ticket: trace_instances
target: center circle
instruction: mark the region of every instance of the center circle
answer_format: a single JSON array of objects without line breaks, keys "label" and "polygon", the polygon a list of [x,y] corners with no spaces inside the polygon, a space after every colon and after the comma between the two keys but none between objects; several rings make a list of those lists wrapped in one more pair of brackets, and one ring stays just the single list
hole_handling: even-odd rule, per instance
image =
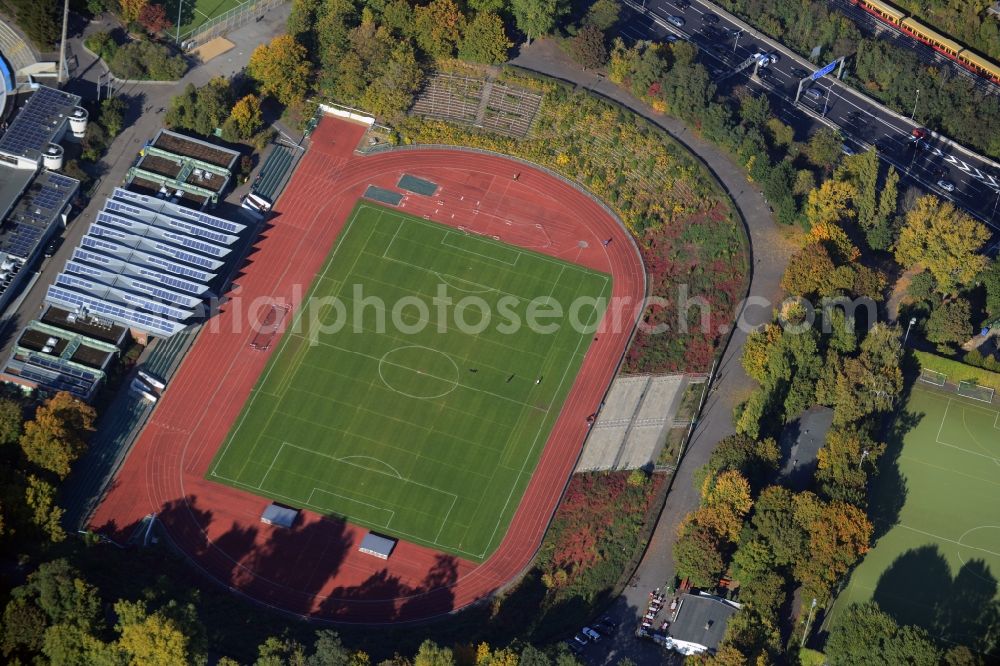
[{"label": "center circle", "polygon": [[450,356],[440,351],[420,345],[409,345],[396,348],[384,354],[379,361],[378,370],[381,380],[390,390],[405,396],[418,399],[436,399],[451,393],[459,384],[460,373],[457,364]]}]

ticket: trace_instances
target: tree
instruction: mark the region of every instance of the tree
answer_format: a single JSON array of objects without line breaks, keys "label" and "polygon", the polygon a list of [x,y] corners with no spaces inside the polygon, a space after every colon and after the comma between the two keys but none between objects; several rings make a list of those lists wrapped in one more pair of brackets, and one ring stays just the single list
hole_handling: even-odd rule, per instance
[{"label": "tree", "polygon": [[18,403],[8,399],[0,399],[0,446],[11,445],[17,443],[22,433],[24,418],[22,408]]},{"label": "tree", "polygon": [[854,218],[855,212],[851,203],[858,195],[858,190],[851,182],[828,179],[818,188],[813,190],[809,193],[805,210],[807,218],[811,225],[827,223],[837,223],[846,218]]},{"label": "tree", "polygon": [[170,29],[173,25],[172,21],[167,17],[164,5],[160,4],[147,4],[140,9],[137,19],[139,23],[143,25],[150,34],[157,35]]},{"label": "tree", "polygon": [[226,122],[231,126],[233,134],[239,139],[246,140],[253,136],[263,124],[263,118],[260,99],[254,95],[250,94],[243,97],[234,104]]},{"label": "tree", "polygon": [[514,45],[507,37],[502,19],[497,14],[490,12],[479,12],[468,25],[459,46],[459,57],[465,60],[475,62],[487,64],[497,64],[507,61],[508,50]]},{"label": "tree", "polygon": [[796,520],[794,512],[793,494],[787,489],[780,486],[769,486],[762,491],[757,499],[751,523],[758,537],[763,540],[773,557],[774,564],[780,567],[790,565],[799,560],[807,547],[808,533]]},{"label": "tree", "polygon": [[143,10],[148,5],[148,0],[119,0],[120,14],[123,23],[127,25],[137,21]]},{"label": "tree", "polygon": [[743,355],[741,359],[741,364],[748,375],[760,383],[764,382],[767,372],[767,360],[771,347],[780,340],[782,333],[781,327],[773,323],[768,323],[748,335],[744,345]]},{"label": "tree", "polygon": [[544,35],[551,31],[560,12],[558,0],[511,0],[510,7],[518,29],[526,35],[528,44],[530,44],[532,38]]},{"label": "tree", "polygon": [[702,486],[702,508],[694,514],[698,523],[709,528],[729,541],[734,543],[738,540],[743,521],[753,504],[748,481],[737,470],[727,470],[714,477],[706,477]]},{"label": "tree", "polygon": [[834,406],[834,424],[841,425],[854,423],[871,414],[891,410],[902,391],[903,377],[899,365],[902,349],[899,328],[878,324],[871,328],[862,343],[859,355],[855,358],[849,358],[831,368],[833,374],[828,374],[817,388],[817,396],[822,395],[824,403]]},{"label": "tree", "polygon": [[121,132],[124,126],[124,116],[127,106],[124,100],[119,97],[112,97],[101,101],[100,122],[106,131],[108,136],[117,137]]},{"label": "tree", "polygon": [[908,212],[895,249],[896,260],[905,268],[924,267],[934,276],[939,291],[944,294],[952,294],[962,287],[969,285],[987,265],[987,259],[978,253],[990,235],[986,227],[955,208],[951,202],[943,202],[932,194],[918,198],[914,208]]},{"label": "tree", "polygon": [[986,295],[985,310],[989,316],[996,319],[1000,319],[1000,259],[994,259],[983,272],[980,278],[986,290]]},{"label": "tree", "polygon": [[752,489],[760,487],[770,473],[776,470],[780,457],[780,452],[774,439],[769,438],[759,441],[744,434],[734,434],[721,440],[711,454],[708,462],[695,473],[695,481],[698,488],[703,488],[706,479],[713,478],[726,471],[738,471],[748,482]]},{"label": "tree", "polygon": [[254,666],[305,666],[308,658],[305,646],[293,639],[287,638],[270,637],[258,646],[258,659],[254,662]]},{"label": "tree", "polygon": [[891,248],[895,240],[895,231],[894,218],[898,205],[898,188],[899,176],[894,167],[890,166],[886,176],[882,184],[879,196],[879,202],[873,225],[866,230],[866,238],[870,247],[875,250],[885,251]]},{"label": "tree", "polygon": [[819,598],[826,598],[834,585],[860,558],[867,550],[873,527],[863,511],[853,505],[837,501],[826,504],[810,492],[802,492],[793,498],[795,521],[808,533],[808,542],[805,550],[793,566],[794,577],[802,583],[807,594]]},{"label": "tree", "polygon": [[96,415],[92,407],[78,400],[67,392],[59,392],[36,410],[35,419],[26,423],[20,441],[21,447],[29,461],[64,478],[69,474],[72,464],[86,448],[85,438],[93,429],[93,425]]},{"label": "tree", "polygon": [[818,242],[812,242],[791,256],[781,280],[782,287],[790,294],[813,298],[820,296],[834,296],[849,286],[844,279],[844,274],[835,272],[837,267],[825,246]]},{"label": "tree", "polygon": [[54,486],[34,475],[29,475],[25,498],[26,505],[32,512],[32,522],[46,534],[52,542],[59,542],[65,539],[65,533],[60,523],[64,510],[56,503],[56,490]]},{"label": "tree", "polygon": [[724,545],[719,535],[708,528],[691,521],[685,521],[680,528],[678,537],[673,548],[673,554],[678,576],[688,579],[693,585],[712,589],[717,585],[725,569],[725,563],[720,552]]},{"label": "tree", "polygon": [[144,601],[131,602],[123,600],[116,603],[114,607],[118,618],[117,628],[119,635],[116,645],[123,652],[128,655],[132,664],[164,666],[182,666],[190,662],[190,653],[188,647],[189,639],[173,620],[158,612],[149,614]]},{"label": "tree", "polygon": [[605,64],[608,56],[604,41],[604,33],[596,27],[591,25],[586,25],[570,41],[570,53],[577,62],[586,69],[596,69]]},{"label": "tree", "polygon": [[29,575],[24,585],[14,589],[11,594],[14,600],[38,608],[48,619],[47,624],[53,625],[58,624],[73,625],[95,632],[103,628],[101,604],[97,589],[82,579],[78,571],[63,558],[41,564],[35,572]]},{"label": "tree", "polygon": [[850,503],[861,508],[867,507],[867,487],[869,476],[877,471],[877,461],[885,450],[885,444],[873,441],[868,433],[853,427],[831,428],[827,435],[825,445],[819,450],[816,477],[821,493],[829,499]]},{"label": "tree", "polygon": [[352,653],[342,642],[338,634],[334,631],[326,629],[317,631],[313,647],[313,653],[308,657],[307,666],[357,666]]},{"label": "tree", "polygon": [[621,13],[621,4],[616,0],[596,0],[589,8],[583,20],[584,25],[592,26],[605,33],[617,24]]},{"label": "tree", "polygon": [[413,666],[454,666],[455,662],[452,650],[449,648],[439,646],[431,640],[425,640],[420,646],[413,660]]},{"label": "tree", "polygon": [[261,44],[252,53],[248,63],[247,72],[259,83],[262,94],[273,95],[281,104],[290,105],[299,102],[304,98],[308,89],[310,70],[305,47],[295,42],[294,38],[287,34],[276,36],[269,44]]},{"label": "tree", "polygon": [[833,167],[837,162],[841,154],[841,148],[843,144],[843,139],[839,132],[823,126],[810,138],[805,151],[810,161],[817,167],[828,173],[832,171]]},{"label": "tree", "polygon": [[957,298],[938,305],[932,312],[926,322],[926,334],[928,340],[937,344],[939,352],[948,353],[953,351],[952,345],[958,345],[965,342],[973,333],[971,321],[972,316],[970,302],[964,298]]},{"label": "tree", "polygon": [[454,55],[455,50],[465,26],[465,17],[453,0],[432,0],[429,4],[416,7],[414,11],[414,28],[416,40],[421,49],[426,53],[436,57],[450,57]]},{"label": "tree", "polygon": [[940,658],[939,652],[924,630],[910,626],[901,627],[873,601],[865,604],[853,604],[848,607],[831,630],[825,649],[826,658],[831,666],[852,666],[856,664],[869,664],[873,666],[907,664],[911,666],[937,666]]},{"label": "tree", "polygon": [[380,117],[393,120],[402,115],[412,103],[413,97],[423,80],[423,73],[418,64],[412,48],[407,43],[400,43],[391,53],[389,60],[382,69],[380,74],[366,89],[362,98],[362,105]]}]

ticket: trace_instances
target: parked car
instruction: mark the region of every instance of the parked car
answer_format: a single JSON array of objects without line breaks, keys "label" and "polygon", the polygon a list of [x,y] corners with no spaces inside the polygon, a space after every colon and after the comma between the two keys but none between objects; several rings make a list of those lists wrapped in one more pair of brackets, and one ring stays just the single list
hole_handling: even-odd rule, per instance
[{"label": "parked car", "polygon": [[678,28],[685,26],[685,21],[682,17],[674,15],[668,15],[665,20],[672,25]]},{"label": "parked car", "polygon": [[583,648],[580,644],[573,640],[568,640],[563,642],[569,650],[578,655],[583,652]]},{"label": "parked car", "polygon": [[595,642],[599,642],[603,636],[588,625],[582,628],[581,632],[585,635],[591,640]]},{"label": "parked car", "polygon": [[599,621],[593,625],[595,629],[601,633],[605,636],[613,636],[616,631],[616,626],[609,623],[603,621]]},{"label": "parked car", "polygon": [[841,150],[843,154],[848,156],[852,156],[856,154],[853,148],[846,143],[842,143]]},{"label": "parked car", "polygon": [[669,34],[667,35],[666,35],[665,39],[667,43],[673,43],[679,40],[678,36],[677,36],[673,34]]},{"label": "parked car", "polygon": [[582,647],[584,647],[589,643],[589,639],[585,634],[579,633],[573,637],[573,641]]},{"label": "parked car", "polygon": [[955,188],[955,184],[951,181],[942,179],[937,182],[937,184],[939,187],[947,192],[954,192]]}]

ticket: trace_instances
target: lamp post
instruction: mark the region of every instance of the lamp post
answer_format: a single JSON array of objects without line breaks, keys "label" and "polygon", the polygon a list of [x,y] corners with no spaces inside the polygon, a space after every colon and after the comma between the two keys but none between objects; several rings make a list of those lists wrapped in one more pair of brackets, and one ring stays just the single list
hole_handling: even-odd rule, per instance
[{"label": "lamp post", "polygon": [[179,4],[178,9],[178,15],[176,36],[175,40],[180,48],[180,38],[181,20],[182,14],[183,0],[178,0]]},{"label": "lamp post", "polygon": [[737,32],[734,43],[733,51],[734,53],[736,52],[739,39],[742,34],[743,30],[741,30]]},{"label": "lamp post", "polygon": [[901,345],[905,348],[911,328],[917,322],[916,317],[911,317],[906,332],[904,336],[903,345]]},{"label": "lamp post", "polygon": [[866,457],[870,454],[869,450],[866,448],[862,450],[861,456],[859,462],[859,468],[860,470]]},{"label": "lamp post", "polygon": [[920,90],[918,89],[917,88],[913,112],[910,117],[915,121],[916,121],[916,117],[915,116],[919,99]]},{"label": "lamp post", "polygon": [[816,598],[813,598],[811,604],[810,611],[803,633],[800,643],[800,648],[804,647],[804,645],[809,627],[811,623],[814,611],[817,604]]}]

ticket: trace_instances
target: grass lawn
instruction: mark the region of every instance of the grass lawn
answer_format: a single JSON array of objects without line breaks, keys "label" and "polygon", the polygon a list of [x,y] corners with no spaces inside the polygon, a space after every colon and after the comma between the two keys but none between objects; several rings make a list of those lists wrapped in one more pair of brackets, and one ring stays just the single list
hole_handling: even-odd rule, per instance
[{"label": "grass lawn", "polygon": [[999,406],[960,397],[952,390],[939,390],[917,381],[905,407],[896,420],[897,441],[892,441],[872,497],[873,517],[880,538],[855,571],[833,608],[832,621],[849,603],[874,600],[901,623],[923,626],[935,638],[956,642],[999,656],[994,625],[1000,617],[1000,454],[1000,411]]},{"label": "grass lawn", "polygon": [[[381,532],[478,561],[484,559],[500,543],[594,335],[561,319],[539,319],[539,327],[526,325],[532,309],[557,303],[572,316],[569,305],[581,296],[577,320],[595,327],[601,318],[612,283],[607,275],[368,203],[357,204],[304,305],[283,337],[236,424],[209,469],[208,477],[291,505],[338,516]],[[493,314],[486,326],[483,309]],[[442,295],[455,303],[444,307]]]},{"label": "grass lawn", "polygon": [[175,24],[167,33],[172,39],[178,34],[177,27],[179,2],[180,4],[180,35],[182,40],[186,39],[195,31],[208,21],[219,16],[236,7],[255,0],[207,0],[166,0],[159,3],[163,5],[168,19]]}]

